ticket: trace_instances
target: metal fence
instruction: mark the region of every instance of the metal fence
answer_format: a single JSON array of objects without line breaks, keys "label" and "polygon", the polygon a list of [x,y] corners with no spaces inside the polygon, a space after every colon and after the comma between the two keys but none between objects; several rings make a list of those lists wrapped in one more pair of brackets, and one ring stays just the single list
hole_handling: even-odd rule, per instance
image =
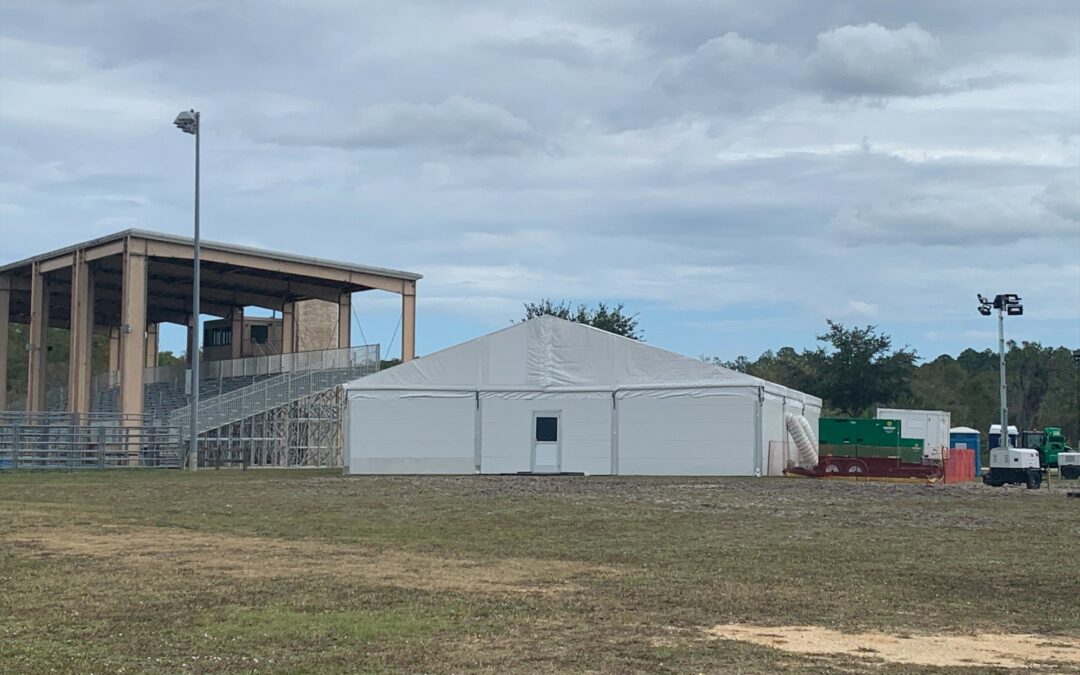
[{"label": "metal fence", "polygon": [[0,470],[139,468],[177,468],[181,466],[184,447],[179,428],[149,424],[142,418],[133,416],[56,413],[0,413]]}]

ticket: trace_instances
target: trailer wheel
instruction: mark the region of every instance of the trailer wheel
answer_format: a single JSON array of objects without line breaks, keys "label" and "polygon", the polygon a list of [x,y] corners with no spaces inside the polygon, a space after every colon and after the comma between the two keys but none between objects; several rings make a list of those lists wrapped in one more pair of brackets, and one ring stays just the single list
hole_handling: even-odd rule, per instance
[{"label": "trailer wheel", "polygon": [[1075,479],[1080,477],[1080,468],[1072,467],[1067,467],[1061,468],[1059,472],[1062,477],[1066,479]]},{"label": "trailer wheel", "polygon": [[1028,489],[1039,489],[1041,484],[1041,473],[1034,470],[1029,470],[1027,473],[1027,477],[1026,484]]}]

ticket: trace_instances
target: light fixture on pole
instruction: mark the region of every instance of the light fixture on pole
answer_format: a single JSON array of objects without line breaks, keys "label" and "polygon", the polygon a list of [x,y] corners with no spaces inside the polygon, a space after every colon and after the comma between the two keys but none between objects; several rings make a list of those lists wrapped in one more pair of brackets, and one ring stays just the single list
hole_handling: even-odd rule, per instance
[{"label": "light fixture on pole", "polygon": [[200,113],[192,109],[180,112],[174,121],[175,126],[185,133],[195,135],[195,190],[194,213],[193,262],[192,321],[195,338],[191,341],[190,416],[190,432],[187,466],[192,470],[197,469],[198,453],[198,427],[200,352],[201,324],[200,317],[200,212],[199,208],[200,194]]},{"label": "light fixture on pole", "polygon": [[1007,396],[1005,355],[1004,320],[1005,316],[1023,316],[1023,308],[1020,297],[1015,294],[1004,294],[996,296],[991,300],[978,293],[979,306],[978,311],[984,316],[990,316],[993,309],[998,310],[999,326],[1000,418],[999,447],[1009,448]]},{"label": "light fixture on pole", "polygon": [[1080,348],[1072,351],[1075,367],[1076,393],[1075,404],[1074,408],[1077,414],[1077,425],[1076,430],[1077,434],[1076,438],[1080,438]]}]

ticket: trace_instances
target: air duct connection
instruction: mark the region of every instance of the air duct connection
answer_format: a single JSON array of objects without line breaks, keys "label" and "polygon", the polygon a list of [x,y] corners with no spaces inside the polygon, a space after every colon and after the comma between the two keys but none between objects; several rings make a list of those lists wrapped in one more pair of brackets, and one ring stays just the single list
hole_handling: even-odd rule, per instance
[{"label": "air duct connection", "polygon": [[798,465],[807,468],[817,465],[819,459],[816,439],[811,426],[804,416],[788,413],[784,416],[787,430],[794,442],[798,452]]}]

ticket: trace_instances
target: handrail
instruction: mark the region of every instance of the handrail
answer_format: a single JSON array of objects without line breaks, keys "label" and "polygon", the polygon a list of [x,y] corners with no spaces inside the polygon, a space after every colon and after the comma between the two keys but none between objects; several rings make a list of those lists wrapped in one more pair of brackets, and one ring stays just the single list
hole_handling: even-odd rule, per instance
[{"label": "handrail", "polygon": [[[375,358],[355,361],[345,367],[294,371],[281,374],[215,397],[200,401],[198,431],[200,433],[224,426],[339,385],[345,382],[377,371],[379,365],[377,345],[375,345]],[[169,426],[178,426],[185,430],[190,428],[190,404],[169,413],[167,417]],[[364,351],[366,356],[370,356],[370,347]]]}]

